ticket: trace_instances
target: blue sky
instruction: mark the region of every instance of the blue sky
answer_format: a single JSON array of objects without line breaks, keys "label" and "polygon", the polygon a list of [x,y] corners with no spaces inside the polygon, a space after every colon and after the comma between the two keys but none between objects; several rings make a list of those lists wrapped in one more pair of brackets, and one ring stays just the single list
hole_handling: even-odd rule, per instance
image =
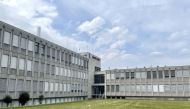
[{"label": "blue sky", "polygon": [[37,26],[41,26],[42,30],[42,34],[41,37],[78,52],[84,52],[88,51],[102,58],[102,69],[115,68],[140,67],[179,65],[190,65],[190,48],[189,44],[190,40],[190,0],[0,0],[0,20],[11,24],[35,34]]}]

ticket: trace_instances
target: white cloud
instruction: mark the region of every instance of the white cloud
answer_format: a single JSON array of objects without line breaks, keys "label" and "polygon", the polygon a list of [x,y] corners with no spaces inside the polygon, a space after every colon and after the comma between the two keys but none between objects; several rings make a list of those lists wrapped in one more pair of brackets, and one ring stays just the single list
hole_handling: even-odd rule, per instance
[{"label": "white cloud", "polygon": [[92,20],[90,21],[86,21],[84,22],[80,25],[79,26],[77,30],[81,32],[85,32],[91,35],[92,34],[96,32],[100,29],[101,29],[104,24],[105,24],[105,20],[102,18],[98,16],[96,17]]},{"label": "white cloud", "polygon": [[164,55],[160,52],[156,51],[152,52],[149,54],[152,56],[159,57]]}]

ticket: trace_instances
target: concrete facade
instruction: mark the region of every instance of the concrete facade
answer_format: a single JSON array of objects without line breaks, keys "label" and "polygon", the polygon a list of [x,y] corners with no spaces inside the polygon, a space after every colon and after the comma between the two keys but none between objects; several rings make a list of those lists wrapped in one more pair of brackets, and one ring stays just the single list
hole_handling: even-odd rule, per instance
[{"label": "concrete facade", "polygon": [[[34,35],[15,27],[10,25],[0,21],[0,83],[0,100],[6,95],[10,95],[15,101],[10,106],[17,106],[19,105],[17,100],[20,93],[24,91],[30,94],[31,99],[27,105],[38,104],[38,98],[40,94],[45,96],[43,103],[49,104],[50,103],[54,103],[74,101],[82,100],[87,98],[88,94],[88,63],[89,59],[75,52],[60,46]],[[0,101],[0,107],[6,106]]]}]

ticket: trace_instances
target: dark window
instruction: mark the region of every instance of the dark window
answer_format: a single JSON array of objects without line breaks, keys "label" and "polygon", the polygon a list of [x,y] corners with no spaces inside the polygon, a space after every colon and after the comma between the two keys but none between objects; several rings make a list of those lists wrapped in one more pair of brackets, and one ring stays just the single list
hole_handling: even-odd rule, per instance
[{"label": "dark window", "polygon": [[41,45],[41,55],[45,55],[45,45]]},{"label": "dark window", "polygon": [[35,45],[35,53],[38,54],[39,54],[39,43],[36,42]]},{"label": "dark window", "polygon": [[50,65],[48,63],[46,66],[46,74],[50,74]]},{"label": "dark window", "polygon": [[158,74],[160,79],[163,78],[163,74],[162,71],[158,71]]},{"label": "dark window", "polygon": [[118,79],[120,78],[120,73],[115,73],[115,78]]},{"label": "dark window", "polygon": [[57,50],[57,60],[61,59],[60,58],[60,50]]},{"label": "dark window", "polygon": [[171,70],[171,78],[174,78],[175,76],[175,70]]},{"label": "dark window", "polygon": [[107,85],[106,88],[107,92],[110,92],[110,85]]},{"label": "dark window", "polygon": [[156,79],[157,78],[157,74],[156,71],[151,72],[153,73],[153,79]]},{"label": "dark window", "polygon": [[61,59],[63,62],[64,58],[64,52],[62,52],[61,55]]},{"label": "dark window", "polygon": [[167,70],[164,71],[165,78],[169,78],[169,71]]},{"label": "dark window", "polygon": [[101,68],[100,67],[96,67],[95,65],[95,72],[101,71]]},{"label": "dark window", "polygon": [[149,70],[147,73],[147,79],[151,79],[151,72]]},{"label": "dark window", "polygon": [[47,48],[47,57],[50,57],[50,49],[52,48],[48,47]]},{"label": "dark window", "polygon": [[127,72],[125,73],[126,75],[126,79],[129,79],[130,75],[129,74],[131,73]]},{"label": "dark window", "polygon": [[55,67],[56,66],[52,65],[51,70],[51,75],[55,75]]},{"label": "dark window", "polygon": [[94,78],[94,82],[97,83],[104,83],[104,75],[95,75]]},{"label": "dark window", "polygon": [[111,85],[111,92],[114,92],[114,85]]},{"label": "dark window", "polygon": [[131,79],[134,79],[135,77],[135,73],[133,72],[131,72]]},{"label": "dark window", "polygon": [[119,85],[116,85],[116,92],[119,92]]},{"label": "dark window", "polygon": [[55,50],[56,49],[52,48],[52,58],[55,58]]}]

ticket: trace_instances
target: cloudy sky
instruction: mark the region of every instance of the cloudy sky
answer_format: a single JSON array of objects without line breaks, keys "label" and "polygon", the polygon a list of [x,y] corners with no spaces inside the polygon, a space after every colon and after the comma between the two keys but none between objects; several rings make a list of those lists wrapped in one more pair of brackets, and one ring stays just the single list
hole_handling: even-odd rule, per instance
[{"label": "cloudy sky", "polygon": [[41,37],[78,52],[84,52],[88,51],[102,58],[102,69],[115,68],[140,67],[175,65],[190,65],[190,0],[0,0],[0,20],[11,24],[36,35],[36,28],[41,25],[42,33]]}]

